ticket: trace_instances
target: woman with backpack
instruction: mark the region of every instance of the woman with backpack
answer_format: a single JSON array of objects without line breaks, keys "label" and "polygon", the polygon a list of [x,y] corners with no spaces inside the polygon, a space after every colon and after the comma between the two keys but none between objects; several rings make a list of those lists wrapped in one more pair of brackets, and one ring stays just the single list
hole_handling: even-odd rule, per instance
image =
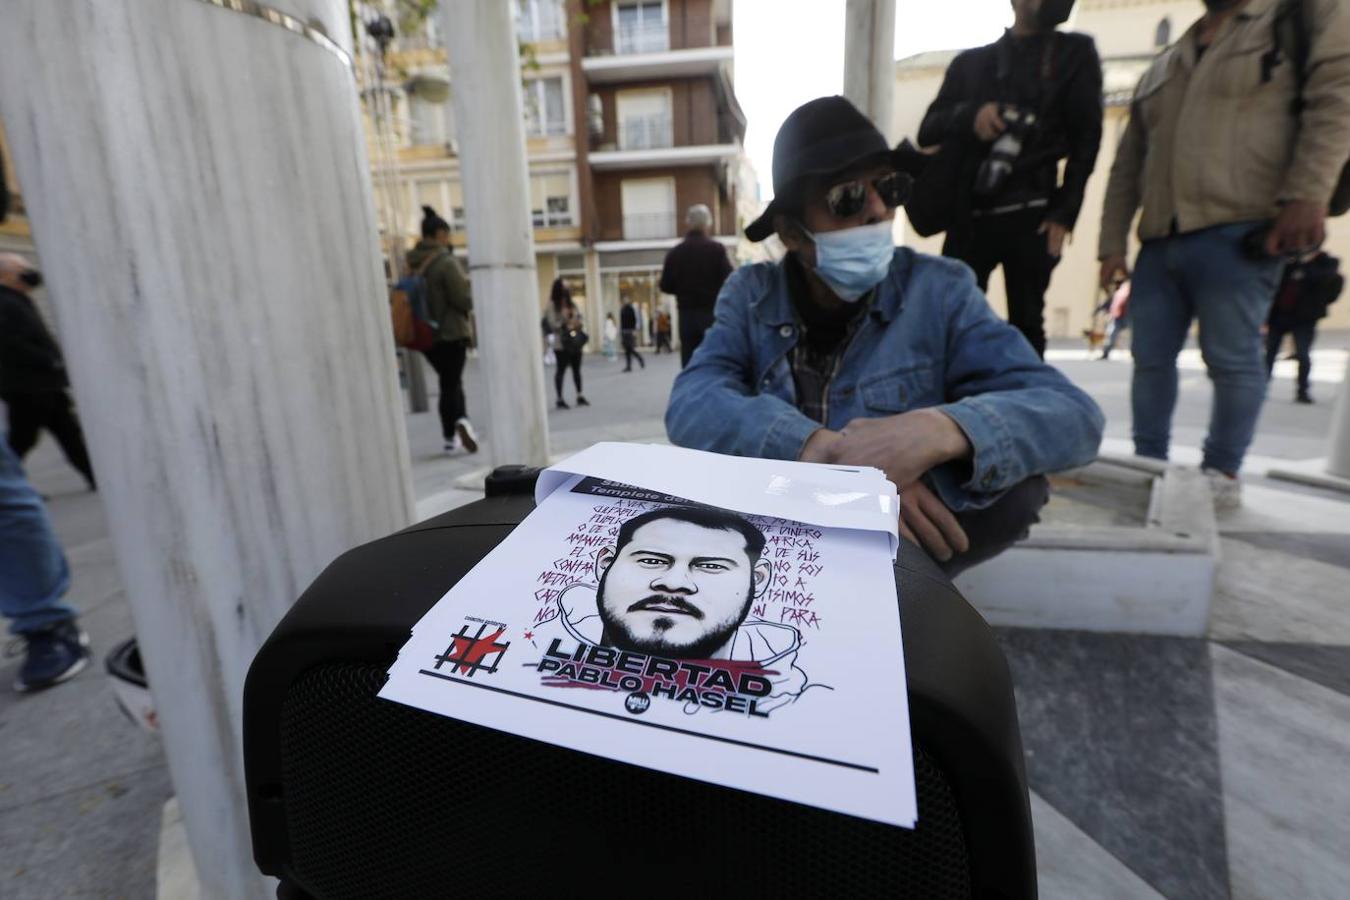
[{"label": "woman with backpack", "polygon": [[477,436],[468,417],[463,384],[463,373],[471,335],[470,317],[473,307],[470,284],[450,249],[451,226],[429,206],[423,206],[424,216],[421,225],[422,240],[406,255],[410,274],[417,282],[412,288],[413,292],[424,296],[426,314],[435,329],[434,342],[423,354],[438,374],[440,391],[438,408],[446,453],[478,452]]},{"label": "woman with backpack", "polygon": [[563,396],[563,385],[566,370],[570,367],[573,375],[577,406],[590,406],[582,392],[582,378],[581,374],[582,350],[589,337],[583,329],[582,316],[573,303],[571,295],[562,278],[558,277],[553,282],[550,294],[550,304],[545,317],[550,332],[554,337],[553,347],[556,362],[554,378],[557,408],[562,409],[570,408]]}]

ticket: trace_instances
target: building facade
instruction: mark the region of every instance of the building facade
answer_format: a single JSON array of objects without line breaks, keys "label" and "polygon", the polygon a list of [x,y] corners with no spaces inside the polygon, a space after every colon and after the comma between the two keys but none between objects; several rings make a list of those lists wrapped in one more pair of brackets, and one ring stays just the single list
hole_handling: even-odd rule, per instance
[{"label": "building facade", "polygon": [[31,232],[21,191],[13,171],[12,160],[6,141],[3,124],[0,124],[0,251],[28,252],[32,250]]},{"label": "building facade", "polygon": [[[1106,110],[1101,147],[1074,233],[1053,276],[1046,298],[1045,317],[1047,335],[1052,338],[1078,338],[1091,326],[1093,309],[1102,300],[1098,280],[1097,247],[1105,189],[1118,144],[1128,120],[1130,101],[1137,82],[1156,54],[1181,36],[1203,12],[1203,6],[1193,0],[1078,0],[1073,16],[1064,28],[1092,35],[1103,61]],[[958,50],[925,53],[897,61],[894,105],[897,134],[915,136],[924,113],[937,93],[946,69]],[[1329,219],[1326,250],[1350,265],[1350,218]],[[903,222],[901,242],[926,252],[941,253],[942,236],[920,238]],[[1350,304],[1343,299],[1332,305],[1323,328],[1350,328]],[[1003,316],[1007,312],[1001,270],[991,276],[988,294],[991,305]],[[1132,236],[1130,259],[1139,249]]]},{"label": "building facade", "polygon": [[[744,183],[744,117],[733,93],[732,3],[728,0],[512,0],[522,54],[521,78],[541,311],[555,276],[565,279],[594,336],[608,313],[616,315],[624,298],[634,299],[646,324],[661,307],[676,315],[673,298],[661,294],[658,284],[663,255],[682,238],[684,210],[700,202],[713,212],[713,233],[733,251],[746,209],[738,200],[738,183]],[[389,46],[381,75],[370,65],[361,70],[376,194],[386,236],[408,244],[417,237],[422,205],[432,205],[452,226],[454,244],[467,251],[457,146],[466,125],[452,121],[448,63],[439,35],[442,19],[435,14]]]}]

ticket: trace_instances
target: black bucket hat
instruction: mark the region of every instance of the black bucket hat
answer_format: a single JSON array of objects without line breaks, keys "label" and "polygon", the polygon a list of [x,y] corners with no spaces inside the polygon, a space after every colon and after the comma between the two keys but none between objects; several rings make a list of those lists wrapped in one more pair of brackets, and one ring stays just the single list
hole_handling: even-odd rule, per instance
[{"label": "black bucket hat", "polygon": [[784,205],[795,199],[803,179],[809,176],[836,173],[873,158],[885,158],[895,163],[898,171],[904,172],[907,167],[898,150],[888,147],[885,137],[868,118],[843,96],[834,95],[809,101],[792,112],[780,127],[774,142],[772,168],[774,199],[760,216],[745,228],[746,237],[753,242],[762,241],[774,232],[773,217],[784,211]]}]

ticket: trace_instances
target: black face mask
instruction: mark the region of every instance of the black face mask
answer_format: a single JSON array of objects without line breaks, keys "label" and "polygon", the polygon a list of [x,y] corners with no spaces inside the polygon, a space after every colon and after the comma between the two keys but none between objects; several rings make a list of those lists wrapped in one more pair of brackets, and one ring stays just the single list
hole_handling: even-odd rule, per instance
[{"label": "black face mask", "polygon": [[19,277],[20,281],[31,288],[36,288],[41,286],[43,282],[43,278],[40,271],[30,269],[21,273]]}]

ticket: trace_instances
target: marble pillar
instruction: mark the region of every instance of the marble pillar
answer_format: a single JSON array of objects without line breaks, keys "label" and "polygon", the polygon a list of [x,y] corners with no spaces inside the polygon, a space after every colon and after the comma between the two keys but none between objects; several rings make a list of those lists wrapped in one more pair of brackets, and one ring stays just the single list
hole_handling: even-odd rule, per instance
[{"label": "marble pillar", "polygon": [[893,104],[894,80],[894,47],[896,27],[895,0],[847,0],[845,15],[844,95],[871,119],[892,144],[895,140],[891,133],[895,130]]},{"label": "marble pillar", "polygon": [[440,6],[451,72],[454,119],[458,124],[461,180],[463,186],[470,275],[478,330],[479,374],[492,412],[487,436],[492,464],[547,465],[549,456],[544,379],[538,356],[540,318],[525,143],[519,56],[511,3],[494,0],[461,0]]},{"label": "marble pillar", "polygon": [[268,6],[207,0],[33,0],[6,4],[0,36],[0,108],[28,208],[158,711],[164,744],[205,897],[264,897],[268,886],[251,859],[241,762],[241,699],[245,673],[257,648],[307,583],[340,552],[408,524],[413,510],[405,427],[400,408],[365,147],[352,71],[347,4],[341,0],[267,0]]}]

